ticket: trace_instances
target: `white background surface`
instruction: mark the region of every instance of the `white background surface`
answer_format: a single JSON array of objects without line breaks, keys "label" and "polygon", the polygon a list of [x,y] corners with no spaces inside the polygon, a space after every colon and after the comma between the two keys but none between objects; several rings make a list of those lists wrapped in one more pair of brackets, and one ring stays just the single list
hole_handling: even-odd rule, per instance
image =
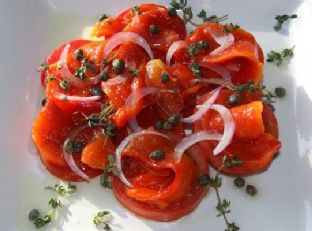
[{"label": "white background surface", "polygon": [[[205,1],[189,1],[197,13],[201,7],[211,13],[230,15],[230,22],[237,23],[242,27],[254,33],[265,54],[272,49],[278,50],[296,45],[294,58],[291,63],[278,68],[270,64],[265,64],[265,82],[271,90],[278,85],[287,88],[287,96],[276,103],[276,114],[279,120],[281,137],[283,145],[280,157],[274,161],[268,171],[262,174],[246,178],[247,182],[255,185],[260,193],[254,198],[247,197],[245,192],[237,190],[233,185],[231,178],[224,178],[224,186],[221,191],[222,196],[232,201],[230,219],[238,223],[242,231],[312,231],[312,130],[312,77],[311,73],[312,35],[311,29],[312,21],[312,1],[278,0],[267,1],[261,0],[207,0]],[[44,169],[36,154],[31,138],[31,130],[32,122],[39,110],[43,93],[36,68],[53,48],[64,42],[81,36],[83,27],[92,25],[98,16],[104,13],[115,15],[122,10],[140,1],[70,0],[29,0],[25,1],[15,0],[0,0],[0,149],[0,184],[0,218],[1,230],[11,231],[34,230],[27,218],[28,211],[35,207],[44,212],[48,208],[47,202],[53,195],[43,190],[44,186],[59,182]],[[170,223],[158,223],[139,218],[129,213],[115,201],[111,191],[104,191],[96,178],[91,184],[78,184],[79,192],[73,196],[68,206],[60,210],[60,219],[51,223],[46,230],[87,231],[95,229],[92,223],[92,215],[100,209],[111,208],[113,215],[112,230],[168,231],[202,231],[206,230],[223,231],[225,227],[223,220],[216,217],[216,201],[214,193],[210,192],[197,209],[190,215],[178,221]],[[275,15],[297,13],[299,18],[294,20],[280,32],[275,32],[273,28]]]}]

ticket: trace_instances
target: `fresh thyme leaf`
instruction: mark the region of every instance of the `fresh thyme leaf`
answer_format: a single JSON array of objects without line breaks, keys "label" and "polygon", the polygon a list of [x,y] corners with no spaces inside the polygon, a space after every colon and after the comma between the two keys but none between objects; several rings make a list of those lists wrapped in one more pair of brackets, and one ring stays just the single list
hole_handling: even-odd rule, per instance
[{"label": "fresh thyme leaf", "polygon": [[98,212],[93,218],[93,222],[98,228],[100,225],[102,229],[106,231],[110,231],[111,229],[111,228],[109,224],[110,218],[111,220],[111,215],[109,211],[105,210]]},{"label": "fresh thyme leaf", "polygon": [[69,138],[67,138],[64,142],[63,146],[63,150],[68,153],[72,154],[73,153],[77,153],[82,151],[83,147],[83,143],[78,141],[74,141]]},{"label": "fresh thyme leaf", "polygon": [[97,20],[99,22],[100,22],[108,18],[109,17],[105,14],[104,14],[100,16],[99,16]]},{"label": "fresh thyme leaf", "polygon": [[272,62],[276,64],[276,66],[280,66],[284,61],[289,61],[294,55],[294,50],[295,46],[291,47],[293,48],[286,48],[279,52],[273,50],[268,53],[266,61],[268,62]]},{"label": "fresh thyme leaf", "polygon": [[237,231],[241,229],[233,222],[228,224],[228,229],[224,230],[227,231]]},{"label": "fresh thyme leaf", "polygon": [[49,65],[46,63],[42,63],[41,65],[40,63],[39,69],[42,71],[48,71],[49,69]]},{"label": "fresh thyme leaf", "polygon": [[189,65],[190,70],[192,71],[194,75],[198,78],[201,76],[202,72],[200,67],[198,63],[194,62],[191,62]]},{"label": "fresh thyme leaf", "polygon": [[[108,102],[107,102],[101,106],[101,112],[99,113],[94,113],[88,116],[85,116],[85,121],[87,122],[88,126],[92,128],[93,127],[100,123],[104,123],[104,124],[108,121],[108,117],[115,111],[114,107]],[[112,124],[113,123],[109,124],[110,128],[112,128]]]},{"label": "fresh thyme leaf", "polygon": [[229,33],[233,32],[241,27],[237,24],[229,23],[231,24],[224,25],[223,27],[223,31],[227,33]]},{"label": "fresh thyme leaf", "polygon": [[137,15],[141,15],[142,13],[142,12],[139,6],[134,6],[132,9],[133,14],[137,16]]},{"label": "fresh thyme leaf", "polygon": [[110,172],[111,173],[117,176],[117,170],[115,158],[114,159],[113,155],[109,155],[108,158],[108,164],[104,170],[103,174],[100,177],[100,184],[105,188],[111,188]]},{"label": "fresh thyme leaf", "polygon": [[50,204],[53,209],[54,209],[58,207],[61,207],[61,201],[56,198],[51,198],[49,202],[48,201],[49,206]]},{"label": "fresh thyme leaf", "polygon": [[276,21],[276,23],[273,27],[275,31],[277,31],[281,29],[283,25],[283,23],[291,19],[294,19],[298,17],[296,14],[291,14],[293,15],[278,15],[275,17]]},{"label": "fresh thyme leaf", "polygon": [[216,209],[220,212],[217,215],[218,217],[224,214],[229,213],[230,213],[230,208],[229,210],[230,205],[230,201],[228,201],[224,199],[223,200],[222,202],[219,201],[216,207]]},{"label": "fresh thyme leaf", "polygon": [[231,156],[229,157],[225,155],[225,156],[222,157],[222,162],[224,167],[229,168],[231,168],[236,165],[240,165],[243,164],[243,161],[239,159],[235,156]]},{"label": "fresh thyme leaf", "polygon": [[58,79],[53,76],[53,75],[49,75],[49,77],[48,75],[45,81],[47,82],[56,80]]},{"label": "fresh thyme leaf", "polygon": [[70,81],[66,80],[63,80],[59,82],[60,87],[65,90],[69,90],[70,88]]},{"label": "fresh thyme leaf", "polygon": [[46,215],[42,218],[38,218],[34,220],[34,224],[37,229],[40,228],[41,228],[50,223],[52,219],[52,216],[48,214],[49,215]]},{"label": "fresh thyme leaf", "polygon": [[207,14],[205,10],[203,8],[198,14],[197,16],[202,19],[203,22],[219,22],[227,19],[228,17],[228,15],[225,15],[221,17],[219,17],[216,15],[207,16]]},{"label": "fresh thyme leaf", "polygon": [[56,192],[57,194],[58,195],[62,197],[68,196],[76,192],[77,190],[77,186],[70,183],[68,183],[66,187],[62,185],[56,184],[55,183],[54,187],[49,186],[45,187],[46,190],[50,190]]},{"label": "fresh thyme leaf", "polygon": [[200,50],[207,50],[210,46],[210,45],[207,41],[203,40],[202,40],[195,42],[195,43],[188,46],[188,51],[187,51],[189,56],[191,57],[193,56],[197,56],[199,54]]}]

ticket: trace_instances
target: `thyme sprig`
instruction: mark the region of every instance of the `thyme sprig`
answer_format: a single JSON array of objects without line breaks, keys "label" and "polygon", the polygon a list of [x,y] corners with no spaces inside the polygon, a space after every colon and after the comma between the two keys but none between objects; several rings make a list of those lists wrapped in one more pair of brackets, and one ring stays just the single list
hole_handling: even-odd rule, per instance
[{"label": "thyme sprig", "polygon": [[111,173],[115,175],[117,175],[117,168],[115,159],[113,155],[109,155],[108,158],[108,164],[104,170],[103,174],[100,177],[100,184],[105,188],[110,188],[112,187],[111,182],[110,175]]},{"label": "thyme sprig", "polygon": [[111,218],[111,213],[109,211],[105,210],[98,212],[93,218],[93,223],[98,227],[104,228],[103,229],[103,230],[108,231],[112,230],[109,224],[109,222]]},{"label": "thyme sprig", "polygon": [[284,22],[288,21],[288,20],[297,18],[298,17],[297,14],[293,14],[291,15],[278,15],[275,17],[276,21],[276,23],[273,27],[275,31],[279,31],[282,27]]},{"label": "thyme sprig", "polygon": [[288,61],[294,56],[294,52],[295,46],[292,46],[294,47],[284,49],[280,52],[272,50],[267,54],[267,58],[266,61],[268,62],[272,62],[276,64],[276,66],[280,66],[282,64],[286,61]]},{"label": "thyme sprig", "polygon": [[65,186],[57,184],[56,184],[52,187],[53,186],[49,186],[45,187],[46,190],[50,190],[56,193],[58,195],[57,196],[50,199],[48,203],[49,207],[50,205],[52,209],[53,210],[48,213],[42,217],[38,209],[33,209],[30,211],[28,216],[30,221],[33,222],[34,226],[38,229],[43,227],[51,223],[53,216],[54,213],[57,208],[62,207],[62,203],[60,199],[60,197],[66,197],[76,192],[77,190],[77,186],[70,183],[69,183]]},{"label": "thyme sprig", "polygon": [[[193,20],[193,12],[191,7],[187,5],[187,0],[172,0],[170,4],[174,9],[183,11],[182,12],[183,16],[182,16],[185,23],[185,24],[189,23],[194,26],[199,26],[200,24],[195,23]],[[215,15],[207,16],[207,15],[206,11],[202,9],[197,15],[198,17],[202,19],[203,23],[206,22],[218,22],[224,20],[228,18],[228,15],[225,15],[221,17],[219,17]]]},{"label": "thyme sprig", "polygon": [[217,171],[214,177],[210,177],[208,174],[204,174],[199,177],[199,183],[201,186],[208,187],[212,187],[214,190],[216,194],[217,198],[217,203],[216,208],[218,212],[217,217],[218,217],[222,216],[224,220],[226,225],[226,230],[224,231],[237,231],[240,229],[238,225],[234,222],[230,222],[227,216],[227,214],[231,212],[230,207],[230,201],[221,198],[221,197],[219,189],[222,185],[222,179],[220,176],[220,172],[225,168],[231,168],[237,165],[239,165],[243,164],[243,161],[239,159],[235,156],[224,156],[222,159],[222,165]]}]

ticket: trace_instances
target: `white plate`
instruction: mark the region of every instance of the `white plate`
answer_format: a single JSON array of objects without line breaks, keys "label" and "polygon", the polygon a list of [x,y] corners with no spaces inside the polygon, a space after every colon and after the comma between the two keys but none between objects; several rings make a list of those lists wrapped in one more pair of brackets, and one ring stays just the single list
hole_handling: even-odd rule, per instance
[{"label": "white plate", "polygon": [[[312,5],[311,1],[279,0],[266,1],[260,0],[241,0],[229,1],[225,0],[205,1],[190,2],[194,9],[204,8],[210,12],[220,14],[228,13],[232,22],[237,23],[253,33],[266,53],[273,49],[279,50],[296,44],[295,55],[290,64],[278,68],[270,64],[265,65],[265,82],[271,90],[278,85],[287,88],[287,96],[276,103],[276,112],[279,122],[283,146],[280,157],[275,160],[267,172],[246,178],[247,182],[255,185],[260,193],[254,198],[247,197],[245,192],[235,189],[231,178],[224,178],[224,185],[221,191],[222,197],[231,200],[231,212],[228,217],[239,224],[242,231],[258,231],[262,230],[283,231],[312,231],[312,225],[312,148],[312,109],[311,105],[312,93],[311,58],[312,50],[311,45]],[[122,10],[135,4],[140,1],[120,0],[109,1],[99,0],[52,0],[48,1],[34,0],[23,1],[13,0],[0,0],[0,52],[1,56],[0,67],[1,72],[0,97],[1,104],[0,141],[1,152],[0,156],[1,208],[0,217],[1,231],[35,230],[27,218],[27,212],[34,207],[46,212],[48,199],[53,195],[43,190],[44,186],[59,182],[45,170],[35,153],[31,138],[31,130],[32,122],[38,112],[42,93],[36,68],[51,50],[65,41],[81,37],[83,27],[92,25],[98,15],[105,13],[114,15]],[[99,209],[110,208],[113,212],[112,228],[116,230],[199,231],[207,230],[220,231],[225,229],[223,220],[216,217],[216,201],[214,193],[210,192],[193,214],[173,223],[158,223],[139,218],[128,212],[116,202],[111,192],[102,190],[97,179],[89,184],[79,184],[79,192],[72,197],[68,210],[63,207],[59,219],[50,224],[47,230],[96,230],[92,222],[92,215]],[[294,20],[279,33],[272,30],[275,14],[297,13],[299,18]]]}]

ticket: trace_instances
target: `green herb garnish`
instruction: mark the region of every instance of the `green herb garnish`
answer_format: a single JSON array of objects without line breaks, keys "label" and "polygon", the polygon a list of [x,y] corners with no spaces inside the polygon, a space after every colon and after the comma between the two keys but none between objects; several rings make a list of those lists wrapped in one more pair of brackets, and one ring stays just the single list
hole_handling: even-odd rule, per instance
[{"label": "green herb garnish", "polygon": [[284,22],[289,21],[287,20],[293,19],[299,17],[295,14],[291,14],[293,15],[277,15],[275,18],[277,21],[275,25],[273,27],[275,31],[279,31],[282,27]]},{"label": "green herb garnish", "polygon": [[103,173],[100,177],[100,184],[105,188],[109,188],[113,187],[111,185],[110,173],[117,175],[117,170],[115,158],[114,159],[113,155],[109,155],[108,158],[108,164],[105,169]]},{"label": "green herb garnish", "polygon": [[280,52],[274,51],[275,50],[270,51],[267,55],[267,57],[266,61],[269,62],[273,62],[277,65],[275,66],[279,66],[285,61],[289,61],[294,55],[294,50],[295,46],[291,47],[293,48],[288,48],[284,49]]}]

